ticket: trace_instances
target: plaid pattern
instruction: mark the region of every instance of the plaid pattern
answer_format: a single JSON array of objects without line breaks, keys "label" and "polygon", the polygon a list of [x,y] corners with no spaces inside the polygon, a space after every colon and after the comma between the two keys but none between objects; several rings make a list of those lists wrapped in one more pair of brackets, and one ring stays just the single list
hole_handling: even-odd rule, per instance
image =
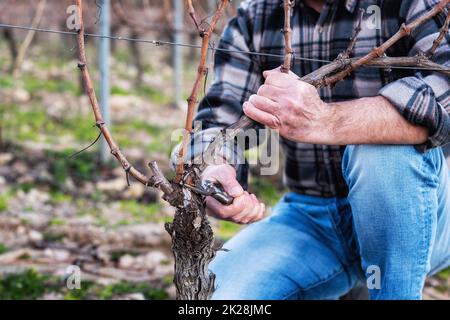
[{"label": "plaid pattern", "polygon": [[[347,0],[328,0],[320,14],[297,0],[292,15],[293,37],[293,48],[297,56],[322,60],[333,60],[347,47],[359,14],[359,8],[365,9],[363,27],[355,47],[354,55],[358,57],[368,53],[372,48],[379,45],[395,33],[403,22],[408,23],[431,8],[439,0],[369,0],[365,1]],[[447,77],[431,72],[418,72],[408,69],[394,69],[362,68],[334,87],[320,89],[320,97],[327,102],[382,95],[388,99],[408,121],[428,127],[430,132],[429,140],[420,147],[424,150],[441,145],[449,141],[450,123],[450,81]],[[241,105],[263,84],[262,71],[279,67],[283,59],[271,56],[259,56],[242,53],[217,51],[215,55],[215,79],[205,98],[201,101],[196,121],[202,121],[203,136],[200,140],[203,144],[192,149],[195,153],[200,152],[212,135],[221,128],[236,122],[243,113]],[[285,155],[285,183],[293,191],[303,194],[326,197],[342,197],[347,195],[347,187],[341,172],[341,158],[346,146],[329,146],[304,144],[282,139]],[[220,40],[219,48],[282,55],[284,48],[283,35],[280,31],[283,25],[282,0],[246,0],[239,9],[237,16],[230,21]],[[387,56],[405,56],[429,49],[445,19],[446,14],[441,14],[413,32],[410,37],[399,42],[387,52]],[[313,61],[300,61],[296,60],[291,70],[301,77],[321,67],[324,63]],[[448,34],[433,58],[438,63],[450,65],[450,38]],[[372,4],[381,8],[381,29],[367,27],[374,15]],[[246,169],[239,166],[241,183],[245,178]]]}]

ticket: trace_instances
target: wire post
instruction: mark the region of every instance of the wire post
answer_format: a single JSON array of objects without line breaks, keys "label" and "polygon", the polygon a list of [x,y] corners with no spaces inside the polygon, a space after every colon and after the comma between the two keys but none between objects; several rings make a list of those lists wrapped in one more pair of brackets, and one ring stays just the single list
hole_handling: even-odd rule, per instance
[{"label": "wire post", "polygon": [[[101,9],[100,9],[100,33],[103,37],[99,38],[99,44],[98,59],[100,74],[100,105],[105,125],[111,128],[110,111],[110,106],[109,102],[110,94],[110,39],[108,38],[110,35],[110,0],[100,0]],[[104,164],[108,162],[110,154],[108,144],[102,136],[100,147],[100,161]]]},{"label": "wire post", "polygon": [[[182,70],[183,66],[183,54],[181,46],[173,46],[173,60],[174,72],[173,76],[174,96],[174,103],[178,108],[183,108],[184,106],[182,99],[182,80],[183,74]],[[183,0],[174,0],[174,43],[181,43],[183,39],[182,40],[183,20]]]}]

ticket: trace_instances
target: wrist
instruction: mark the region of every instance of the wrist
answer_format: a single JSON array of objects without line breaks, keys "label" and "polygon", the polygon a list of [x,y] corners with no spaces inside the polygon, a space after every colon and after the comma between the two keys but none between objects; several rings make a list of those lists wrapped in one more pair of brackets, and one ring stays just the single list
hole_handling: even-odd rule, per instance
[{"label": "wrist", "polygon": [[337,111],[338,109],[336,104],[332,103],[324,103],[320,107],[320,115],[316,130],[314,130],[318,136],[313,140],[317,140],[317,144],[334,145],[339,144],[339,138],[337,135],[337,125],[339,122],[338,118],[339,116]]},{"label": "wrist", "polygon": [[328,144],[333,144],[337,145],[341,144],[342,139],[339,135],[339,123],[341,122],[340,117],[339,108],[337,104],[335,103],[326,103],[327,110],[325,136],[328,142]]}]

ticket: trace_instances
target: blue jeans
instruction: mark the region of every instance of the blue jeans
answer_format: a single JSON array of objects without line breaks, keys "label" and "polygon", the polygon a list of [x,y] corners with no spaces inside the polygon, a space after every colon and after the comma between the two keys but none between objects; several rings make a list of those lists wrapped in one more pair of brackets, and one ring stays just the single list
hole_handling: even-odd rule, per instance
[{"label": "blue jeans", "polygon": [[448,168],[441,148],[436,148],[426,153],[420,153],[411,146],[393,146],[364,145],[347,147],[343,159],[343,173],[349,187],[348,198],[322,198],[289,193],[284,196],[274,209],[272,215],[245,228],[223,246],[230,252],[220,251],[210,267],[216,275],[216,290],[212,299],[336,299],[346,293],[361,281],[368,286],[370,299],[420,299],[426,276],[434,273],[450,265],[450,188]]}]

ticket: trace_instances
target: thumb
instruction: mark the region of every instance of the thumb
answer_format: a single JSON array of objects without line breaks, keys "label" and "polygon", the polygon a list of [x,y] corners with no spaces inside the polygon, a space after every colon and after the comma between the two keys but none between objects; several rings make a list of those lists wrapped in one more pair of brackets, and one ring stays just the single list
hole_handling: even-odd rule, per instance
[{"label": "thumb", "polygon": [[235,198],[241,196],[244,192],[243,188],[242,187],[236,179],[237,178],[231,177],[228,178],[223,181],[223,182],[219,180],[219,181],[222,185],[225,191],[231,196]]},{"label": "thumb", "polygon": [[268,75],[275,72],[281,72],[281,67],[279,67],[269,70],[267,70],[263,71],[263,77],[266,78],[267,78]]},{"label": "thumb", "polygon": [[243,188],[239,183],[236,178],[236,174],[235,169],[228,165],[220,165],[218,166],[211,166],[206,169],[203,173],[203,179],[213,180],[221,184],[224,189],[230,196],[235,197],[241,196],[244,192]]}]

